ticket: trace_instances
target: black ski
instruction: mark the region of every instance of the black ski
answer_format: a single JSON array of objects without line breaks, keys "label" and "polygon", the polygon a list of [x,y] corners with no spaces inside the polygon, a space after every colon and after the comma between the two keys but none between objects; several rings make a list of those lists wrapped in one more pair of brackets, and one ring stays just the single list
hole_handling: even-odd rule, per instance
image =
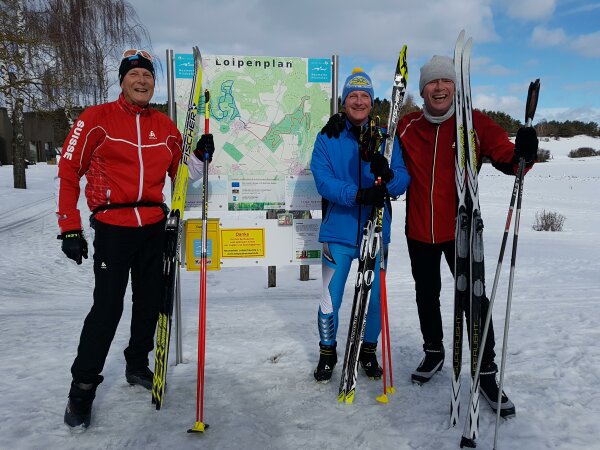
[{"label": "black ski", "polygon": [[455,298],[454,313],[452,398],[450,423],[453,427],[458,422],[460,407],[460,377],[462,358],[463,313],[469,310],[469,334],[471,385],[471,401],[468,406],[469,434],[472,439],[477,438],[479,418],[479,380],[475,375],[480,346],[480,315],[485,283],[483,240],[483,223],[479,207],[478,174],[475,135],[473,125],[470,80],[470,58],[473,39],[464,40],[464,30],[457,39],[454,58],[456,78],[455,95],[456,121],[456,150],[455,177],[458,196],[458,205],[455,244]]}]

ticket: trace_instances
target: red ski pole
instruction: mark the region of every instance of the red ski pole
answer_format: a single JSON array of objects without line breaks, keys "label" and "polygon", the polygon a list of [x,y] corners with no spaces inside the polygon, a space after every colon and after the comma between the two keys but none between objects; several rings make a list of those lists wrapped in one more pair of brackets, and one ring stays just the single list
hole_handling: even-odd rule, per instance
[{"label": "red ski pole", "polygon": [[[201,254],[200,263],[200,288],[199,311],[198,352],[197,386],[196,413],[196,421],[194,427],[187,432],[203,432],[209,425],[204,423],[203,413],[204,401],[204,379],[205,357],[206,315],[206,286],[207,264],[207,220],[208,198],[208,175],[209,155],[205,155],[203,171],[203,197],[202,220]],[[210,104],[210,95],[208,90],[205,90],[205,134],[209,134]]]}]

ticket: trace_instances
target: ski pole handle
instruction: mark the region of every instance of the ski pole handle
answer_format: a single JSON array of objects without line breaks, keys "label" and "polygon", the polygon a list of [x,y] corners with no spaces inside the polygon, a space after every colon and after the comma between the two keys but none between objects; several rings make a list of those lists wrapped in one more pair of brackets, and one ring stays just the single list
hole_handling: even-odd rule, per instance
[{"label": "ski pole handle", "polygon": [[525,116],[526,126],[530,128],[536,111],[538,100],[540,85],[540,80],[539,78],[534,81],[536,82],[531,82],[529,86],[527,99],[526,104]]},{"label": "ski pole handle", "polygon": [[[209,130],[210,108],[210,94],[208,89],[207,88],[204,92],[205,102],[205,128],[204,135],[209,134]],[[208,160],[210,156],[206,152],[205,155],[205,160]]]}]

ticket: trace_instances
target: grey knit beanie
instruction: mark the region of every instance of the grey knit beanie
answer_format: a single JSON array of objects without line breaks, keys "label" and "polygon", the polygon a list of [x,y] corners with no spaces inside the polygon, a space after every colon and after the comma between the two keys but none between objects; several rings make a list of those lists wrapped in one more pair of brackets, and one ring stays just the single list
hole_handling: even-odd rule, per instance
[{"label": "grey knit beanie", "polygon": [[422,93],[425,85],[434,80],[441,79],[449,79],[456,83],[456,78],[454,64],[452,59],[446,56],[434,55],[431,60],[421,67],[420,71],[419,92]]}]

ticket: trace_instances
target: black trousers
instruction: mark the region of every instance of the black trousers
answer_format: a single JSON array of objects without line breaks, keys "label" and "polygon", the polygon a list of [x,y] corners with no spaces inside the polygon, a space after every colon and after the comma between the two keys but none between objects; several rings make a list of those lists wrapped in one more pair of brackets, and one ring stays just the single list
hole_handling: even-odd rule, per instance
[{"label": "black trousers", "polygon": [[[443,343],[443,331],[440,307],[441,277],[440,267],[442,253],[453,275],[454,274],[455,242],[451,241],[438,244],[431,244],[418,241],[407,238],[408,248],[413,278],[415,282],[416,300],[421,330],[424,344],[437,346]],[[493,363],[495,357],[494,346],[495,346],[493,324],[491,320],[485,347],[483,351],[482,365]],[[484,293],[481,309],[481,323],[480,328],[483,332],[483,327],[489,306],[489,300]],[[464,306],[467,320],[467,333],[469,329],[469,308],[468,300]]]},{"label": "black trousers", "polygon": [[95,220],[94,262],[95,286],[93,296],[93,305],[84,322],[76,357],[71,369],[74,382],[92,383],[99,384],[102,380],[101,373],[123,311],[124,297],[131,272],[132,313],[129,344],[124,353],[127,365],[133,368],[143,368],[148,366],[148,354],[153,348],[153,341],[161,298],[162,284],[163,249],[165,225],[165,220],[158,223],[142,227],[124,227],[108,225]]}]

